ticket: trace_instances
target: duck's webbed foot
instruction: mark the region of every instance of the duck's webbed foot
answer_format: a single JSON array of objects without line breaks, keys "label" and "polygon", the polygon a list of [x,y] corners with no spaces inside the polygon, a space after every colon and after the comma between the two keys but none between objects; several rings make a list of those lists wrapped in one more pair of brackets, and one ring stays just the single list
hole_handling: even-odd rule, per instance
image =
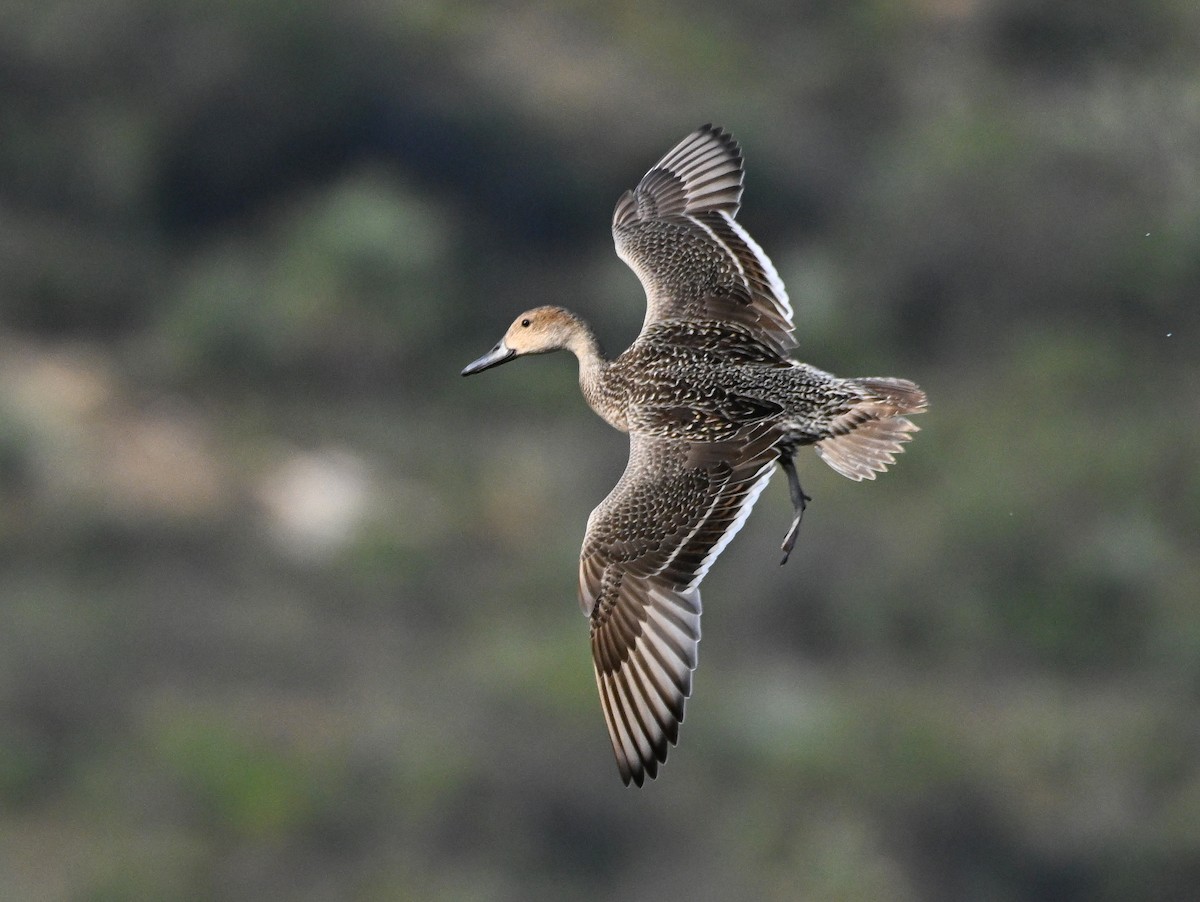
[{"label": "duck's webbed foot", "polygon": [[785,449],[780,453],[779,464],[787,476],[790,494],[795,514],[794,519],[786,535],[781,547],[783,554],[781,566],[787,563],[796,542],[802,518],[808,502],[813,499],[802,490],[795,468],[792,451]]}]

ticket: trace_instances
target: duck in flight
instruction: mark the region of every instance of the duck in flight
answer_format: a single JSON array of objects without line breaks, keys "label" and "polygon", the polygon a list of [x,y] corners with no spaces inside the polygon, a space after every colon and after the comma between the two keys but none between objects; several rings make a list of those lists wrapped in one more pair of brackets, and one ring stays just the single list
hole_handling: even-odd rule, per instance
[{"label": "duck in flight", "polygon": [[770,259],[735,219],[742,194],[743,165],[739,145],[728,132],[708,124],[694,131],[664,156],[616,205],[612,226],[617,253],[636,272],[647,296],[647,314],[635,343],[614,359],[605,358],[589,325],[557,305],[537,307],[519,315],[493,349],[461,371],[465,377],[524,355],[567,349],[579,359],[579,383],[588,405],[608,423],[631,436],[628,465],[613,490],[589,515],[579,566],[579,600],[588,619],[596,680],[617,766],[626,785],[655,777],[677,737],[697,662],[701,611],[700,584],[711,565],[741,527],[778,464],[787,477],[795,514],[782,546],[784,563],[793,549],[807,501],[792,460],[799,447],[811,445],[828,465],[851,480],[873,479],[890,465],[917,428],[906,416],[926,411],[926,395],[909,380],[880,377],[843,379],[787,356],[796,344],[789,297]]}]

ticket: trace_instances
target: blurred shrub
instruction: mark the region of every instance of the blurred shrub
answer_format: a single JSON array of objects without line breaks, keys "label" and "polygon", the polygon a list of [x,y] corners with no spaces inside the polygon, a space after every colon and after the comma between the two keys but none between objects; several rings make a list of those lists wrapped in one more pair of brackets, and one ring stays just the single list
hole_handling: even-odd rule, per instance
[{"label": "blurred shrub", "polygon": [[417,197],[375,170],[352,174],[300,202],[276,209],[266,225],[200,251],[164,312],[158,327],[185,368],[225,377],[302,375],[306,379],[331,379],[397,368],[438,340],[444,295],[456,281],[450,255],[455,225],[445,209]]}]

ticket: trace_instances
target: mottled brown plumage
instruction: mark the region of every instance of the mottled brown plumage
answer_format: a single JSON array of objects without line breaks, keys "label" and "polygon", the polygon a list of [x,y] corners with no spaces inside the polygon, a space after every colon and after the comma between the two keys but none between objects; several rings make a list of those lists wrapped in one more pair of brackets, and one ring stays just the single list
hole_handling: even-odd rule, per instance
[{"label": "mottled brown plumage", "polygon": [[493,350],[462,370],[466,376],[522,355],[568,348],[580,361],[580,386],[589,405],[611,425],[630,434],[630,457],[620,481],[589,517],[580,563],[578,598],[589,620],[597,686],[619,770],[625,784],[655,777],[678,733],[697,660],[701,603],[698,587],[711,564],[742,525],[778,462],[787,475],[796,515],[783,543],[785,561],[793,546],[806,500],[791,459],[798,448],[810,444],[833,469],[854,480],[871,479],[888,467],[917,428],[905,416],[926,410],[925,394],[911,381],[889,378],[842,379],[785,356],[795,343],[788,295],[768,257],[735,220],[742,191],[742,158],[736,141],[724,130],[706,125],[685,138],[617,202],[612,224],[617,253],[637,274],[647,293],[647,315],[641,332],[629,349],[613,360],[605,358],[587,324],[562,307],[540,306],[519,316]]}]

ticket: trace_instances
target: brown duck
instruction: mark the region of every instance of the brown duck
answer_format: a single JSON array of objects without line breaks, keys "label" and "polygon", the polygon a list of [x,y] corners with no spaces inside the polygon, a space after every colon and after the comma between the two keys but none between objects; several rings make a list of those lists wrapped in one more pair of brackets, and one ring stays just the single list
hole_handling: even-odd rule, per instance
[{"label": "brown duck", "polygon": [[853,480],[872,479],[890,465],[917,428],[905,416],[926,411],[926,395],[911,381],[892,378],[840,378],[786,356],[794,346],[792,312],[783,284],[766,254],[735,220],[742,191],[742,158],[738,144],[727,131],[707,124],[684,139],[617,201],[612,227],[617,253],[638,275],[647,295],[647,315],[637,340],[614,360],[605,358],[589,325],[563,307],[541,306],[518,315],[497,346],[461,371],[468,376],[523,355],[568,349],[579,359],[581,391],[591,407],[612,426],[630,434],[629,462],[617,485],[589,516],[579,569],[579,601],[590,622],[595,674],[610,738],[622,779],[641,786],[648,774],[653,779],[678,735],[697,662],[701,607],[699,585],[713,562],[743,524],[778,463],[787,476],[795,515],[782,545],[784,563],[793,549],[807,500],[792,462],[797,449],[808,444],[835,470]]}]

